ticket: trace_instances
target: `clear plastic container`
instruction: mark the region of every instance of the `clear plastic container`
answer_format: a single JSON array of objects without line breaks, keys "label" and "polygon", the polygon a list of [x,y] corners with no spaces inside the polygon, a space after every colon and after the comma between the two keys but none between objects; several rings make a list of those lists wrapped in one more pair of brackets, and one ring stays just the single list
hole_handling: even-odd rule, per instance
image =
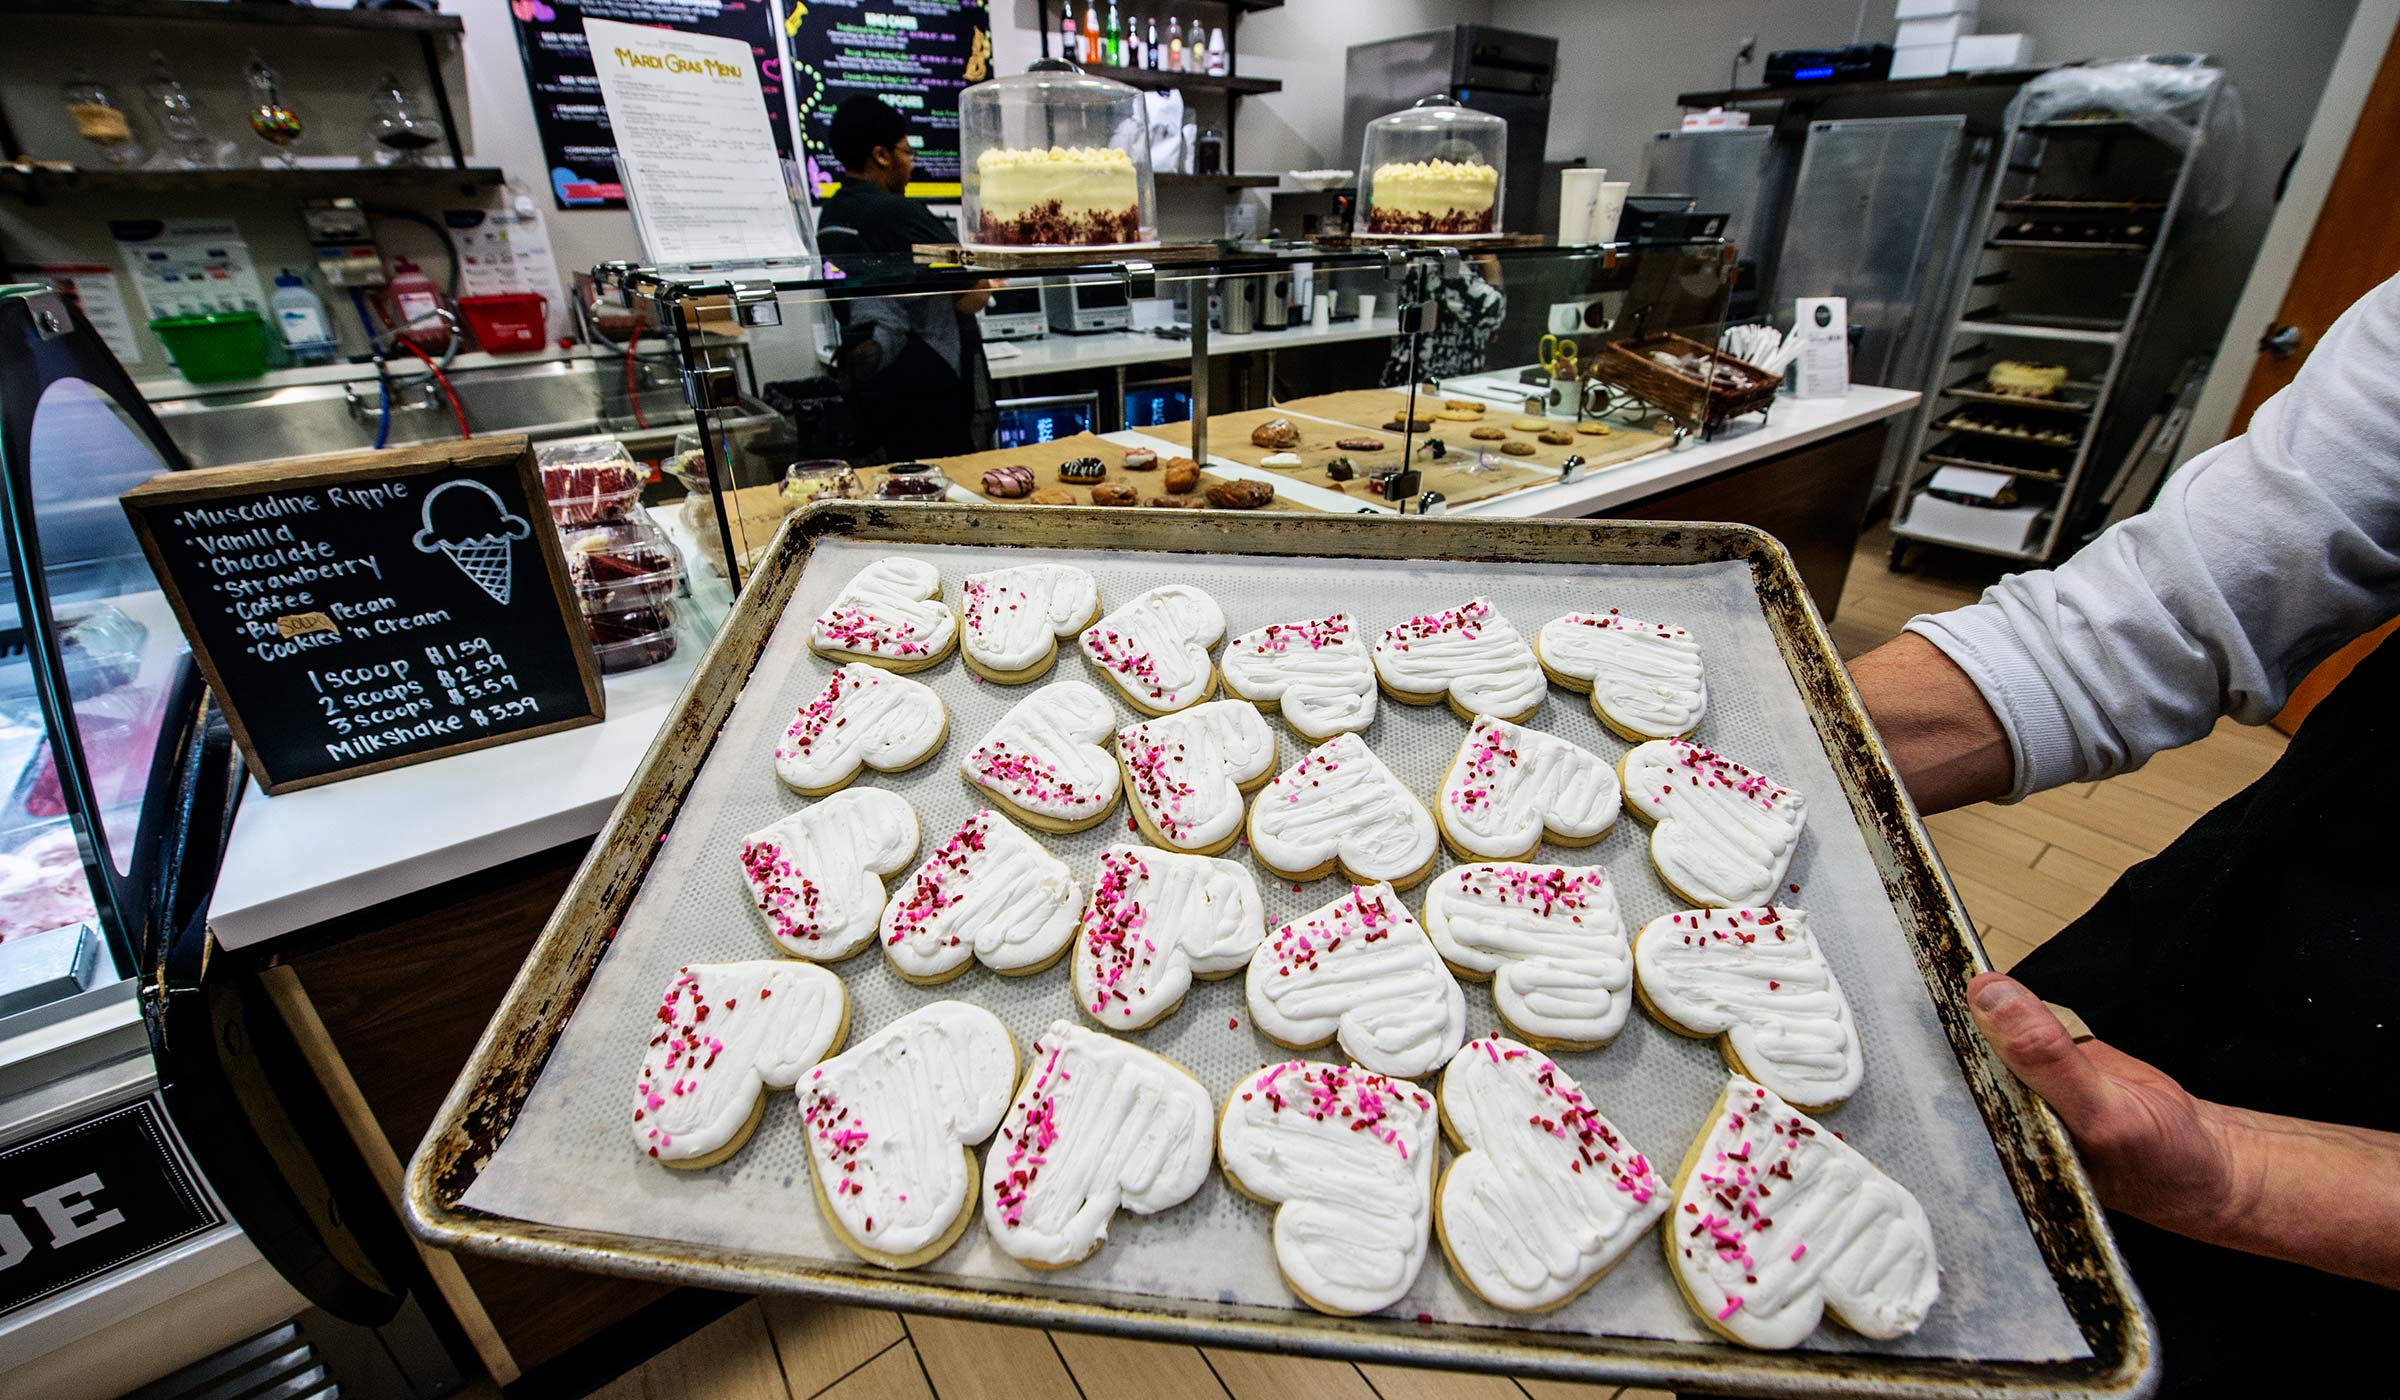
[{"label": "clear plastic container", "polygon": [[671,604],[683,581],[683,558],[668,536],[637,507],[623,520],[562,529],[561,537],[570,580],[583,612],[589,616]]},{"label": "clear plastic container", "polygon": [[836,459],[821,459],[794,463],[785,471],[782,489],[783,501],[794,510],[821,499],[849,500],[864,496],[862,481],[846,462]]},{"label": "clear plastic container", "polygon": [[540,445],[534,449],[552,516],[560,526],[577,526],[622,519],[637,501],[647,476],[622,443],[612,438],[578,440]]},{"label": "clear plastic container", "polygon": [[991,247],[1140,247],[1155,242],[1154,187],[1143,95],[1125,84],[1085,74],[1064,60],[1041,60],[1028,72],[965,88],[959,99],[963,186],[960,234],[967,245]]},{"label": "clear plastic container", "polygon": [[887,468],[884,475],[877,485],[876,494],[879,499],[930,501],[946,497],[949,485],[946,475],[931,463],[913,461],[895,464]]},{"label": "clear plastic container", "polygon": [[610,674],[657,664],[673,656],[677,647],[673,608],[668,603],[604,613],[586,613],[586,631],[593,643],[601,671]]},{"label": "clear plastic container", "polygon": [[1427,97],[1411,107],[1368,122],[1361,152],[1358,235],[1382,237],[1455,239],[1501,233],[1502,175],[1506,165],[1507,128],[1503,118],[1464,107],[1451,98]]}]

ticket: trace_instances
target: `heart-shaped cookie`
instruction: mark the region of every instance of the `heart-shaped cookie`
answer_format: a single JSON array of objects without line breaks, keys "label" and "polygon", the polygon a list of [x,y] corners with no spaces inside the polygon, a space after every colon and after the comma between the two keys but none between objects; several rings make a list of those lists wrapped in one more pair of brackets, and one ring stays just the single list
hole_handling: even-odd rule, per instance
[{"label": "heart-shaped cookie", "polygon": [[738,1152],[762,1118],[767,1089],[791,1089],[806,1070],[840,1046],[848,1025],[848,999],[841,979],[821,967],[781,959],[683,966],[666,987],[635,1087],[632,1127],[637,1149],[667,1166],[694,1169],[715,1165]]},{"label": "heart-shaped cookie", "polygon": [[1619,765],[1629,812],[1652,824],[1651,860],[1668,888],[1687,903],[1721,909],[1766,904],[1784,881],[1806,816],[1802,795],[1749,768],[1708,749],[1679,740],[1655,740],[1635,746]]},{"label": "heart-shaped cookie", "polygon": [[1129,803],[1143,833],[1157,846],[1211,856],[1230,847],[1240,832],[1245,812],[1245,793],[1256,788],[1274,769],[1277,753],[1276,737],[1256,708],[1242,700],[1215,701],[1130,726],[1118,732],[1116,745]]},{"label": "heart-shaped cookie", "polygon": [[1004,683],[1021,683],[1038,678],[1053,665],[1059,639],[1072,637],[1092,623],[1100,609],[1097,583],[1089,572],[1073,565],[1046,563],[1020,566],[965,576],[961,584],[961,649],[967,665],[987,678]]},{"label": "heart-shaped cookie", "polygon": [[860,661],[897,672],[912,672],[932,666],[948,655],[957,638],[957,618],[940,600],[940,574],[933,564],[899,555],[870,562],[844,586],[828,609],[814,621],[809,646],[819,654],[840,661]]},{"label": "heart-shaped cookie", "polygon": [[1839,1104],[1857,1090],[1864,1073],[1863,1049],[1853,1014],[1803,909],[1768,907],[1682,911],[1653,920],[1637,934],[1633,954],[1640,995],[1652,1012],[1671,1029],[1696,1038],[1718,1037],[1728,1067],[1761,1083],[1788,1102],[1816,1111]]},{"label": "heart-shaped cookie", "polygon": [[1685,628],[1625,618],[1613,609],[1601,614],[1570,613],[1546,623],[1535,635],[1535,651],[1549,677],[1569,689],[1588,692],[1595,714],[1608,729],[1632,741],[1686,737],[1696,728],[1706,708],[1706,691],[1699,643]]},{"label": "heart-shaped cookie", "polygon": [[853,788],[838,792],[746,838],[740,854],[744,877],[770,937],[789,955],[819,962],[840,960],[860,950],[873,937],[884,901],[883,878],[906,866],[918,847],[919,831],[914,809],[902,798],[886,790]]},{"label": "heart-shaped cookie", "polygon": [[1412,887],[1430,873],[1440,846],[1434,818],[1356,734],[1342,734],[1320,745],[1268,784],[1254,802],[1247,830],[1254,854],[1267,869],[1289,881],[1306,881],[1340,870],[1353,883],[1387,881],[1401,889]]},{"label": "heart-shaped cookie", "polygon": [[942,1000],[909,1012],[809,1073],[798,1087],[815,1192],[822,1213],[843,1243],[861,1257],[887,1268],[915,1267],[939,1255],[958,1239],[972,1215],[978,1175],[973,1149],[994,1131],[1008,1105],[1016,1077],[1016,1046],[998,1017],[978,1006]]},{"label": "heart-shaped cookie", "polygon": [[1513,860],[1530,856],[1545,838],[1561,846],[1584,846],[1599,841],[1613,825],[1621,806],[1621,790],[1613,767],[1598,756],[1566,740],[1486,715],[1478,715],[1446,774],[1435,810],[1444,840],[1462,859]]},{"label": "heart-shaped cookie", "polygon": [[1804,1342],[1827,1310],[1853,1331],[1884,1340],[1914,1332],[1938,1299],[1939,1279],[1932,1233],[1920,1204],[1911,1193],[1873,1165],[1860,1151],[1753,1081],[1735,1074],[1678,1172],[1665,1240],[1670,1266],[1686,1301],[1712,1330],[1754,1349],[1786,1349]]},{"label": "heart-shaped cookie", "polygon": [[1179,1005],[1195,977],[1218,978],[1244,967],[1264,937],[1263,908],[1256,882],[1245,867],[1232,861],[1126,845],[1103,849],[1093,889],[1076,936],[1072,976],[1077,1001],[1094,1020],[1112,1030],[1139,1030],[1152,1024]]},{"label": "heart-shaped cookie", "polygon": [[1302,1302],[1322,1313],[1354,1315],[1377,1311],[1403,1298],[1414,1283],[1427,1256],[1438,1129],[1438,1106],[1423,1089],[1354,1067],[1295,1060],[1265,1067],[1241,1081],[1228,1096],[1219,1120],[1219,1161],[1229,1185],[1252,1198],[1277,1207],[1272,1233],[1273,1249],[1281,1273]]},{"label": "heart-shaped cookie", "polygon": [[922,762],[941,746],[947,731],[947,715],[940,698],[929,686],[859,662],[838,667],[819,694],[801,708],[775,749],[775,772],[784,783],[807,796],[821,796],[848,785],[864,766],[883,772],[904,771]]},{"label": "heart-shaped cookie", "polygon": [[1441,1120],[1458,1152],[1442,1175],[1436,1197],[1436,1226],[1446,1256],[1462,1283],[1489,1303],[1515,1311],[1550,1311],[1572,1300],[1603,1276],[1669,1207],[1669,1191],[1648,1160],[1593,1106],[1574,1079],[1544,1054],[1495,1035],[1469,1042],[1446,1068],[1440,1085]]},{"label": "heart-shaped cookie", "polygon": [[1366,1069],[1400,1078],[1416,1078],[1443,1066],[1465,1038],[1465,996],[1432,943],[1388,884],[1353,887],[1340,898],[1271,932],[1250,961],[1245,995],[1255,1027],[1277,1043],[1293,1049],[1311,1049],[1337,1039],[1343,1052]]},{"label": "heart-shaped cookie", "polygon": [[1373,645],[1373,660],[1382,688],[1406,704],[1427,705],[1446,700],[1464,718],[1484,714],[1515,720],[1528,719],[1539,706],[1547,692],[1547,678],[1525,639],[1486,599],[1478,597],[1461,606],[1417,616],[1385,630]]},{"label": "heart-shaped cookie", "polygon": [[1278,709],[1293,729],[1314,742],[1342,732],[1364,732],[1375,718],[1378,692],[1371,651],[1350,613],[1336,613],[1322,618],[1274,624],[1237,636],[1226,648],[1221,665],[1226,691],[1268,710]]},{"label": "heart-shaped cookie", "polygon": [[961,762],[968,784],[1029,826],[1056,834],[1085,830],[1106,818],[1117,801],[1121,780],[1119,765],[1106,744],[1117,728],[1117,713],[1100,692],[1084,682],[1060,680],[1020,699]]},{"label": "heart-shaped cookie", "polygon": [[1025,975],[1050,966],[1064,951],[1073,935],[1082,894],[1068,866],[990,808],[975,811],[896,891],[880,920],[880,941],[895,970],[905,979],[923,986],[949,981],[977,961],[1004,975]]},{"label": "heart-shaped cookie", "polygon": [[1427,888],[1422,924],[1446,963],[1460,976],[1492,980],[1495,1003],[1503,1021],[1518,1035],[1552,1050],[1584,1050],[1609,1042],[1623,1027],[1633,1002],[1633,961],[1615,889],[1606,868],[1509,863],[1463,864],[1444,873]]},{"label": "heart-shaped cookie", "polygon": [[1125,603],[1082,632],[1080,646],[1134,707],[1152,715],[1169,713],[1206,699],[1215,687],[1216,673],[1209,651],[1224,634],[1224,613],[1212,597],[1194,587],[1177,584],[1150,589]]},{"label": "heart-shaped cookie", "polygon": [[1118,1208],[1148,1216],[1182,1203],[1204,1184],[1214,1155],[1214,1105],[1206,1089],[1182,1066],[1127,1042],[1062,1020],[1052,1022],[1033,1047],[1030,1068],[984,1158],[983,1218],[993,1241],[1005,1254],[1036,1268],[1059,1268],[1080,1262],[1100,1250]]}]

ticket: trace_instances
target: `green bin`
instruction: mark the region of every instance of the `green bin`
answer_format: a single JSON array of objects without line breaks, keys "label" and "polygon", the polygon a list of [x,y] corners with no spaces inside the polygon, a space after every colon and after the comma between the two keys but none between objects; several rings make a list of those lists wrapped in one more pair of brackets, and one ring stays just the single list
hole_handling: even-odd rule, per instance
[{"label": "green bin", "polygon": [[265,323],[255,311],[242,311],[166,317],[148,323],[184,378],[197,384],[259,377],[266,369]]}]

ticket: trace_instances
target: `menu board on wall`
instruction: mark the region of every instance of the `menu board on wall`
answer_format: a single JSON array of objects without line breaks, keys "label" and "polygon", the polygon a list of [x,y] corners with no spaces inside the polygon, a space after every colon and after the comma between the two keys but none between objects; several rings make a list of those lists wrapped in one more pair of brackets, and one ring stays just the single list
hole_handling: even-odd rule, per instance
[{"label": "menu board on wall", "polygon": [[161,475],[125,494],[122,503],[198,662],[262,788],[274,794],[601,720],[605,699],[526,438],[493,438]]},{"label": "menu board on wall", "polygon": [[791,40],[793,90],[799,103],[810,185],[822,199],[839,185],[841,168],[829,148],[832,114],[843,100],[860,93],[879,97],[906,116],[917,156],[907,196],[952,201],[960,195],[959,91],[992,76],[992,45],[988,7],[980,0],[793,0],[785,26]]},{"label": "menu board on wall", "polygon": [[777,150],[789,162],[794,150],[784,91],[785,76],[776,0],[516,0],[510,5],[554,196],[560,209],[625,207],[615,144],[584,29],[585,18],[650,26],[739,41],[751,48]]}]

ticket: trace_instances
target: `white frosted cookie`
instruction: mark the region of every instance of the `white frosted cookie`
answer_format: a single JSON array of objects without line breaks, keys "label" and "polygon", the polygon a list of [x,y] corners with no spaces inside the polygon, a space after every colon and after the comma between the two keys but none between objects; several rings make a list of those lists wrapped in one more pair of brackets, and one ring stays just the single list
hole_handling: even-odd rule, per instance
[{"label": "white frosted cookie", "polygon": [[1728,1067],[1761,1083],[1789,1102],[1817,1111],[1840,1103],[1856,1091],[1864,1073],[1863,1049],[1853,1014],[1803,910],[1783,907],[1683,911],[1650,921],[1635,938],[1634,961],[1641,999],[1668,1028],[1693,1037],[1718,1037]]},{"label": "white frosted cookie", "polygon": [[1053,665],[1059,639],[1073,637],[1092,622],[1100,609],[1097,582],[1087,570],[1068,564],[1042,563],[967,575],[961,580],[961,648],[967,665],[985,677],[1009,684],[1037,679]]},{"label": "white frosted cookie", "polygon": [[848,1024],[848,1000],[841,979],[823,968],[779,959],[681,967],[665,990],[635,1086],[632,1126],[636,1147],[664,1165],[694,1170],[731,1158],[747,1140],[763,1114],[766,1090],[792,1088],[803,1072],[839,1046]]},{"label": "white frosted cookie", "polygon": [[1919,1328],[1939,1295],[1934,1239],[1919,1201],[1853,1147],[1754,1081],[1735,1074],[1679,1169],[1665,1243],[1671,1269],[1687,1302],[1710,1328],[1736,1342],[1760,1349],[1786,1349],[1804,1342],[1827,1311],[1852,1330],[1881,1340],[1905,1335]]},{"label": "white frosted cookie", "polygon": [[1331,873],[1337,866],[1353,883],[1389,882],[1399,889],[1410,888],[1431,872],[1440,843],[1433,816],[1356,734],[1341,734],[1319,746],[1273,780],[1256,796],[1247,829],[1253,852],[1266,868],[1289,881],[1305,881]]},{"label": "white frosted cookie", "polygon": [[873,936],[884,901],[883,878],[905,867],[918,848],[919,828],[913,808],[896,794],[880,789],[853,788],[838,792],[746,838],[740,854],[744,877],[770,937],[790,955],[818,962],[839,960],[861,950]]},{"label": "white frosted cookie", "polygon": [[1439,1108],[1423,1089],[1354,1067],[1295,1060],[1264,1067],[1237,1084],[1226,1100],[1218,1125],[1219,1162],[1229,1184],[1247,1196],[1277,1207],[1271,1238],[1278,1267],[1301,1301],[1319,1312],[1351,1316],[1378,1311],[1407,1295],[1428,1254]]},{"label": "white frosted cookie", "polygon": [[1068,866],[1022,831],[988,808],[973,813],[898,889],[882,912],[879,935],[886,955],[902,978],[924,985],[948,981],[977,961],[1002,974],[1021,975],[1047,968],[1065,950],[1073,935],[1082,894]]},{"label": "white frosted cookie", "polygon": [[1442,1175],[1436,1197],[1436,1226],[1447,1258],[1463,1284],[1488,1302],[1515,1311],[1549,1311],[1571,1301],[1607,1272],[1669,1208],[1669,1190],[1650,1162],[1591,1104],[1574,1079],[1544,1054],[1495,1035],[1470,1041],[1446,1069],[1440,1084],[1441,1119],[1458,1152]]},{"label": "white frosted cookie", "polygon": [[1143,721],[1119,731],[1115,741],[1129,804],[1145,836],[1158,846],[1212,856],[1228,848],[1239,835],[1246,809],[1245,795],[1273,773],[1277,755],[1276,737],[1255,706],[1238,699],[1205,703],[1184,711]]},{"label": "white frosted cookie", "polygon": [[1027,1074],[985,1156],[983,1214],[986,1229],[999,1250],[1032,1267],[1050,1269],[1077,1264],[1101,1249],[1118,1208],[1151,1215],[1186,1201],[1204,1184],[1214,1155],[1214,1103],[1201,1083],[1179,1065],[1130,1043],[1061,1019],[1050,1024],[1033,1047]]},{"label": "white frosted cookie", "polygon": [[1447,772],[1434,809],[1444,840],[1463,859],[1512,860],[1530,856],[1545,838],[1562,846],[1584,846],[1600,840],[1614,823],[1621,807],[1621,789],[1611,764],[1569,741],[1487,715],[1478,715]]},{"label": "white frosted cookie", "polygon": [[1222,977],[1244,967],[1264,937],[1263,906],[1256,882],[1245,867],[1232,861],[1126,845],[1102,850],[1099,871],[1077,932],[1071,974],[1077,1002],[1096,1022],[1113,1030],[1139,1030],[1152,1024],[1179,1005],[1194,978]]},{"label": "white frosted cookie", "polygon": [[947,714],[937,694],[927,685],[862,663],[839,666],[817,696],[800,708],[775,749],[775,768],[780,781],[806,795],[822,796],[849,784],[864,766],[893,773],[917,766],[939,748],[947,732]]},{"label": "white frosted cookie", "polygon": [[1270,932],[1250,961],[1245,994],[1255,1027],[1277,1043],[1293,1049],[1311,1049],[1337,1039],[1344,1054],[1371,1071],[1411,1079],[1439,1069],[1457,1050],[1465,1035],[1465,996],[1432,943],[1388,884],[1355,887],[1341,897]]},{"label": "white frosted cookie", "polygon": [[1266,709],[1278,709],[1297,734],[1318,742],[1342,732],[1364,732],[1376,716],[1378,689],[1371,651],[1350,613],[1337,613],[1322,618],[1269,625],[1236,637],[1225,649],[1221,664],[1226,691]]},{"label": "white frosted cookie", "polygon": [[1165,714],[1205,700],[1215,687],[1216,673],[1209,651],[1224,634],[1224,616],[1215,600],[1195,587],[1177,584],[1151,589],[1129,600],[1083,631],[1080,642],[1085,653],[1136,708],[1151,714]]},{"label": "white frosted cookie", "polygon": [[1121,782],[1120,766],[1106,744],[1117,728],[1117,712],[1097,689],[1080,681],[1059,681],[1021,698],[962,761],[964,779],[984,796],[1030,826],[1057,834],[1084,830],[1102,821],[1116,804]]},{"label": "white frosted cookie", "polygon": [[900,673],[930,667],[948,655],[958,637],[957,617],[940,600],[940,574],[932,564],[902,556],[891,556],[869,563],[845,585],[826,612],[815,619],[809,645],[813,651],[837,660],[864,662]]},{"label": "white frosted cookie", "polygon": [[1684,628],[1626,618],[1613,609],[1603,614],[1570,613],[1546,623],[1537,633],[1534,644],[1540,661],[1552,679],[1569,688],[1588,692],[1594,711],[1605,727],[1632,741],[1689,736],[1704,715],[1707,700],[1699,642]]},{"label": "white frosted cookie", "polygon": [[1546,695],[1547,678],[1525,639],[1485,598],[1477,597],[1458,607],[1413,617],[1384,631],[1373,646],[1373,662],[1383,688],[1407,704],[1430,704],[1445,700],[1464,717],[1486,714],[1519,721],[1531,716]]},{"label": "white frosted cookie", "polygon": [[1532,865],[1511,862],[1462,865],[1447,871],[1427,888],[1422,925],[1446,963],[1461,976],[1492,981],[1495,1004],[1503,1021],[1516,1034],[1552,1050],[1592,1049],[1615,1038],[1627,1020],[1634,996],[1634,965],[1615,888],[1605,867]]},{"label": "white frosted cookie", "polygon": [[799,1094],[816,1197],[835,1234],[858,1256],[888,1268],[914,1267],[936,1257],[957,1240],[973,1213],[977,1176],[973,1147],[992,1134],[1008,1105],[1016,1077],[1016,1045],[993,1013],[959,1001],[938,1001],[905,1014],[813,1071],[800,1083]]},{"label": "white frosted cookie", "polygon": [[1678,740],[1656,740],[1636,745],[1619,766],[1629,812],[1654,826],[1651,838],[1651,861],[1670,890],[1690,904],[1726,908],[1766,904],[1785,879],[1805,819],[1802,795],[1709,749]]}]

